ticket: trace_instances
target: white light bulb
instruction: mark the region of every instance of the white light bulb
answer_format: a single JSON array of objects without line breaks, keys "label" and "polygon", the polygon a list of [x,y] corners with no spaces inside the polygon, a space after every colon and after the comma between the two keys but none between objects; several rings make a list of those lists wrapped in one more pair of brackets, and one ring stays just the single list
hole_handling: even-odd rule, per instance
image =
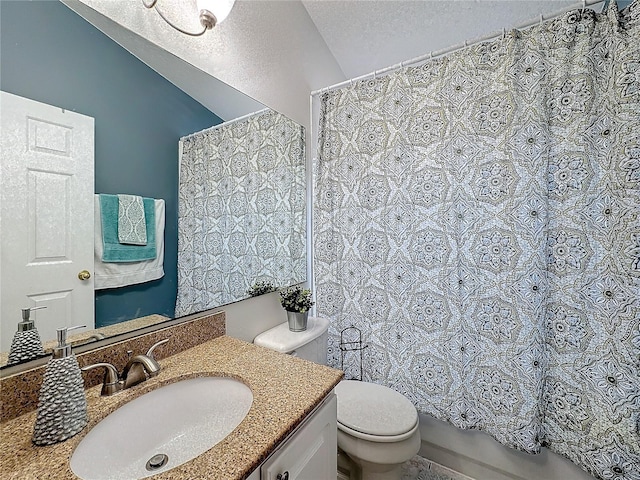
[{"label": "white light bulb", "polygon": [[219,24],[226,19],[230,12],[236,0],[197,0],[197,6],[200,12],[204,10],[211,12],[215,16],[216,20],[216,25]]}]

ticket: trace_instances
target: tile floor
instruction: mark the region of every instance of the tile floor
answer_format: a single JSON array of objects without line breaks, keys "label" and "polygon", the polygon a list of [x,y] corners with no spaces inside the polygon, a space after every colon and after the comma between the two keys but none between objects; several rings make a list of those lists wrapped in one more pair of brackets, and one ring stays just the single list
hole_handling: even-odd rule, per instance
[{"label": "tile floor", "polygon": [[[402,466],[402,480],[474,480],[474,479],[417,455]],[[338,471],[337,480],[349,480],[349,475],[350,461],[344,457],[343,453],[338,454]]]},{"label": "tile floor", "polygon": [[402,480],[473,480],[472,478],[462,474],[424,458],[419,456],[416,456],[403,465],[403,475]]}]

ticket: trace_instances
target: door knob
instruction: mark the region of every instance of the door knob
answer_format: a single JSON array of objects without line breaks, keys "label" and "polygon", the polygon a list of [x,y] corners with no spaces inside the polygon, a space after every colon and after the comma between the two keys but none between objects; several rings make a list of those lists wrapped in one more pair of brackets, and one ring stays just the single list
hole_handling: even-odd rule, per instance
[{"label": "door knob", "polygon": [[78,278],[83,281],[84,281],[88,280],[91,276],[90,272],[87,270],[83,270],[78,273]]}]

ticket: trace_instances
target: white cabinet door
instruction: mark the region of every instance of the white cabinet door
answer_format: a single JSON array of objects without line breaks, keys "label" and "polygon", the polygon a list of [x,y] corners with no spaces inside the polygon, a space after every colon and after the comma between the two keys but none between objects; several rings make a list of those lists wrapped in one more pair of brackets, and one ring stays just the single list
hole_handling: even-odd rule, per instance
[{"label": "white cabinet door", "polygon": [[261,467],[261,480],[335,480],[337,473],[337,406],[335,394],[331,393],[324,401],[321,407],[314,413],[286,440],[284,444],[267,459]]},{"label": "white cabinet door", "polygon": [[94,290],[92,277],[83,281],[77,275],[85,269],[93,276],[93,260],[94,126],[93,118],[7,93],[1,91],[0,100],[1,113],[0,212],[0,285],[1,350],[8,351],[16,327],[21,318],[21,308],[47,306],[47,310],[38,310],[32,314],[42,339],[56,339],[56,329],[65,326],[84,324],[91,330],[94,326]]}]

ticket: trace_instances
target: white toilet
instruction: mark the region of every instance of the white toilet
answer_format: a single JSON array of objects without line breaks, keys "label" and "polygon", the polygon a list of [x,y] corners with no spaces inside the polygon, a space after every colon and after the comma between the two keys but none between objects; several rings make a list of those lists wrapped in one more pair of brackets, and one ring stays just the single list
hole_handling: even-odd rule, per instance
[{"label": "white toilet", "polygon": [[[351,480],[399,480],[401,476],[401,465],[419,452],[421,440],[418,425],[418,414],[412,403],[400,393],[381,385],[351,380],[343,380],[335,388],[337,399],[337,439],[339,448],[348,455],[357,466],[351,473]],[[307,331],[291,333],[286,322],[258,335],[254,340],[255,344],[322,364],[326,364],[328,319],[309,317]]]}]

